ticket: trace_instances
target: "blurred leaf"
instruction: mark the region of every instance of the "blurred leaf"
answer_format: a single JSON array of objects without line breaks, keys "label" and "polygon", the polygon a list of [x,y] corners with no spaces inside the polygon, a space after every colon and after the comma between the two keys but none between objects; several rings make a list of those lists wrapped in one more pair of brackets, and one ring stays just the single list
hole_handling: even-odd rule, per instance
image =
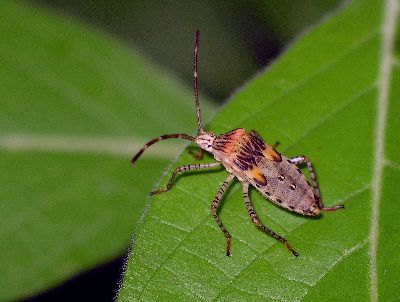
[{"label": "blurred leaf", "polygon": [[[147,194],[152,188],[156,176],[179,151],[179,145],[172,147],[167,144],[150,152],[133,170],[128,161],[145,141],[161,133],[176,132],[196,132],[191,91],[153,66],[139,55],[114,40],[77,25],[72,20],[63,20],[39,8],[12,1],[1,1],[0,6],[0,182],[0,269],[1,273],[0,300],[16,299],[42,291],[80,272],[119,255],[126,251],[132,233],[144,207]],[[189,47],[187,56],[191,56],[193,49]]]},{"label": "blurred leaf", "polygon": [[249,34],[249,22],[254,27],[258,26],[254,18],[240,5],[231,1],[198,1],[194,0],[180,1],[149,1],[145,0],[127,1],[115,1],[93,0],[88,1],[74,0],[29,0],[47,4],[59,10],[73,15],[113,31],[125,39],[132,42],[141,50],[148,54],[152,59],[189,80],[192,73],[192,57],[187,55],[187,49],[192,48],[192,36],[195,29],[200,29],[202,33],[212,43],[202,46],[200,86],[221,100],[230,93],[256,71],[257,67],[256,57],[254,59],[252,46],[243,37],[253,38],[254,34]]},{"label": "blurred leaf", "polygon": [[323,15],[331,11],[344,1],[336,0],[327,0],[323,1],[315,0],[301,0],[261,1],[255,0],[251,2],[254,9],[261,17],[264,22],[272,33],[278,43],[281,47],[285,45],[297,35],[306,28],[313,24],[319,23]]},{"label": "blurred leaf", "polygon": [[[356,301],[375,300],[375,294],[383,301],[399,299],[397,284],[400,277],[400,266],[397,248],[400,244],[398,233],[400,228],[395,219],[400,210],[396,187],[400,180],[400,167],[398,134],[400,130],[399,115],[400,106],[399,61],[392,62],[392,44],[396,20],[396,1],[377,1],[354,1],[328,20],[308,33],[289,49],[269,70],[252,81],[216,116],[209,128],[218,134],[239,127],[258,130],[270,144],[279,141],[281,151],[288,157],[304,153],[310,157],[316,167],[323,198],[327,205],[344,203],[347,209],[331,213],[324,213],[320,219],[312,219],[291,214],[271,204],[253,190],[250,195],[261,220],[277,232],[285,236],[301,255],[297,258],[290,254],[282,244],[267,236],[252,225],[243,204],[240,184],[233,184],[220,211],[222,220],[232,236],[232,257],[225,257],[225,240],[208,209],[220,183],[228,176],[226,172],[205,172],[179,177],[172,191],[153,198],[151,204],[135,238],[134,246],[128,261],[123,284],[119,294],[119,301],[200,301],[299,301],[341,300]],[[176,165],[194,161],[186,152]],[[162,184],[166,184],[169,174],[163,178]],[[203,44],[208,42],[203,35]]]}]

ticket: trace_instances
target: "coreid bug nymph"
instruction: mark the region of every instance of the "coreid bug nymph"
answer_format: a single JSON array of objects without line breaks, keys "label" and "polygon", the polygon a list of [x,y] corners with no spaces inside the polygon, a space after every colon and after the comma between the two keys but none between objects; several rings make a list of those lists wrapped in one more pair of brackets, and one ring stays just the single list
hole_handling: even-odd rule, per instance
[{"label": "coreid bug nymph", "polygon": [[[321,199],[317,181],[311,162],[306,156],[296,156],[288,159],[275,150],[273,146],[267,145],[254,130],[247,132],[242,127],[218,136],[210,132],[205,131],[202,124],[198,93],[198,74],[197,70],[199,37],[199,31],[196,31],[194,46],[194,74],[193,81],[198,133],[197,138],[186,134],[175,134],[163,135],[147,142],[131,161],[133,165],[148,147],[160,141],[175,138],[185,139],[196,143],[200,148],[212,154],[217,162],[210,163],[185,165],[177,167],[173,173],[166,187],[153,191],[150,195],[160,194],[171,189],[175,178],[177,174],[185,171],[205,169],[223,166],[229,174],[219,189],[211,204],[211,213],[219,227],[226,237],[226,255],[230,257],[231,236],[224,226],[218,215],[217,211],[224,193],[233,180],[237,178],[242,185],[244,202],[251,220],[255,225],[267,234],[284,244],[293,255],[298,256],[297,252],[291,247],[287,240],[262,224],[254,210],[248,194],[249,186],[253,186],[260,192],[262,196],[270,200],[277,205],[291,211],[302,215],[313,216],[319,215],[321,211],[332,211],[345,207],[341,205],[325,207]],[[306,164],[313,183],[313,187],[297,166]]]}]

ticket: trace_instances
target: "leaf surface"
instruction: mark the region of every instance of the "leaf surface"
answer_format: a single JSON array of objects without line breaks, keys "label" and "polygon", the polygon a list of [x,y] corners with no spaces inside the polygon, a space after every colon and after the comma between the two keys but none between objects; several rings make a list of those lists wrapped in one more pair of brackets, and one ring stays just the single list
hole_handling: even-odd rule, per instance
[{"label": "leaf surface", "polygon": [[[191,91],[133,51],[114,40],[67,19],[63,19],[39,8],[12,1],[0,1],[0,181],[1,185],[0,196],[0,300],[13,300],[42,291],[96,265],[110,260],[126,251],[132,233],[145,205],[145,197],[152,188],[156,175],[167,165],[167,161],[180,153],[179,145],[166,145],[151,152],[133,169],[129,163],[130,158],[148,140],[163,133],[179,131],[193,133],[195,125]],[[188,57],[193,49],[188,48]],[[210,108],[206,101],[206,110]]]},{"label": "leaf surface", "polygon": [[[207,128],[218,134],[239,127],[257,130],[271,145],[279,141],[279,150],[288,157],[303,154],[311,159],[316,169],[325,205],[344,204],[347,209],[334,212],[326,212],[317,220],[291,214],[271,204],[253,190],[250,195],[259,217],[269,227],[286,238],[300,255],[297,259],[287,251],[282,244],[262,233],[251,223],[243,204],[240,183],[233,184],[219,212],[222,220],[232,236],[232,257],[225,257],[225,238],[210,214],[210,204],[221,183],[227,176],[226,171],[194,173],[179,178],[170,192],[154,197],[134,241],[119,295],[119,301],[247,301],[312,301],[345,299],[349,301],[381,300],[386,301],[399,299],[396,283],[400,278],[400,263],[396,248],[400,245],[396,217],[400,210],[395,184],[400,182],[398,149],[400,87],[399,82],[399,26],[397,1],[353,1],[295,42],[269,70],[261,74],[235,95]],[[189,163],[194,160],[185,152],[176,165]],[[162,179],[162,184],[167,183],[168,175]]]}]

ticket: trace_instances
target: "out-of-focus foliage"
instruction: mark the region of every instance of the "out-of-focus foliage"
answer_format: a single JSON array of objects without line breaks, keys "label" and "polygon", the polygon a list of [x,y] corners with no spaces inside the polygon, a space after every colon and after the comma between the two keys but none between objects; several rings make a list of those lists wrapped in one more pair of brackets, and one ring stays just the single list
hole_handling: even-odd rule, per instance
[{"label": "out-of-focus foliage", "polygon": [[[179,143],[173,148],[167,144],[149,154],[133,169],[129,163],[131,157],[145,141],[162,133],[180,131],[194,133],[196,128],[192,91],[156,68],[133,50],[73,22],[56,17],[38,8],[11,1],[0,1],[0,8],[0,256],[0,300],[13,300],[42,291],[86,270],[120,255],[125,252],[136,224],[143,210],[147,195],[161,171],[166,167],[168,160],[179,154]],[[187,49],[188,57],[193,52],[191,47]]]},{"label": "out-of-focus foliage", "polygon": [[306,27],[319,22],[327,12],[337,7],[341,1],[337,0],[322,1],[318,0],[250,1],[154,1],[140,0],[136,1],[70,0],[34,0],[41,3],[45,3],[60,10],[89,21],[130,41],[155,60],[165,66],[190,82],[192,60],[184,50],[191,46],[193,31],[198,28],[209,42],[201,48],[201,73],[200,84],[220,102],[250,78],[264,65],[271,62],[283,47]]}]

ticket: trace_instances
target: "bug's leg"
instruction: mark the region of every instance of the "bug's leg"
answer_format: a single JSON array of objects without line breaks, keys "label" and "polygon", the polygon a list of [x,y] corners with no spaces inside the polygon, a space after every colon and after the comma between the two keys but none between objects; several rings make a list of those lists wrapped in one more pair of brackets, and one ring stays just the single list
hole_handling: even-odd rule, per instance
[{"label": "bug's leg", "polygon": [[189,150],[189,153],[197,160],[201,160],[203,159],[203,155],[204,155],[203,149],[199,148],[195,149],[197,150]]},{"label": "bug's leg", "polygon": [[211,207],[211,213],[226,238],[226,255],[230,257],[231,236],[224,226],[217,213],[217,210],[220,204],[223,195],[229,185],[235,177],[234,174],[230,174],[220,187],[212,202]]},{"label": "bug's leg", "polygon": [[194,170],[198,170],[212,168],[220,166],[222,164],[219,162],[215,162],[213,163],[195,164],[191,164],[177,167],[173,173],[167,184],[166,188],[160,188],[154,191],[150,192],[150,196],[151,196],[165,192],[171,189],[173,185],[174,180],[176,177],[178,173]]},{"label": "bug's leg", "polygon": [[334,211],[338,209],[343,209],[345,205],[338,205],[330,207],[325,207],[322,201],[316,176],[312,165],[310,160],[307,157],[303,156],[295,156],[290,159],[291,162],[297,166],[306,163],[310,176],[312,180],[314,189],[317,196],[318,205],[321,210],[328,211]]},{"label": "bug's leg", "polygon": [[253,207],[248,195],[249,184],[247,183],[242,183],[243,189],[243,194],[244,202],[251,220],[255,225],[267,234],[274,238],[285,245],[288,250],[295,256],[297,257],[298,253],[293,249],[286,239],[281,236],[270,229],[263,225],[257,216],[257,215]]}]

